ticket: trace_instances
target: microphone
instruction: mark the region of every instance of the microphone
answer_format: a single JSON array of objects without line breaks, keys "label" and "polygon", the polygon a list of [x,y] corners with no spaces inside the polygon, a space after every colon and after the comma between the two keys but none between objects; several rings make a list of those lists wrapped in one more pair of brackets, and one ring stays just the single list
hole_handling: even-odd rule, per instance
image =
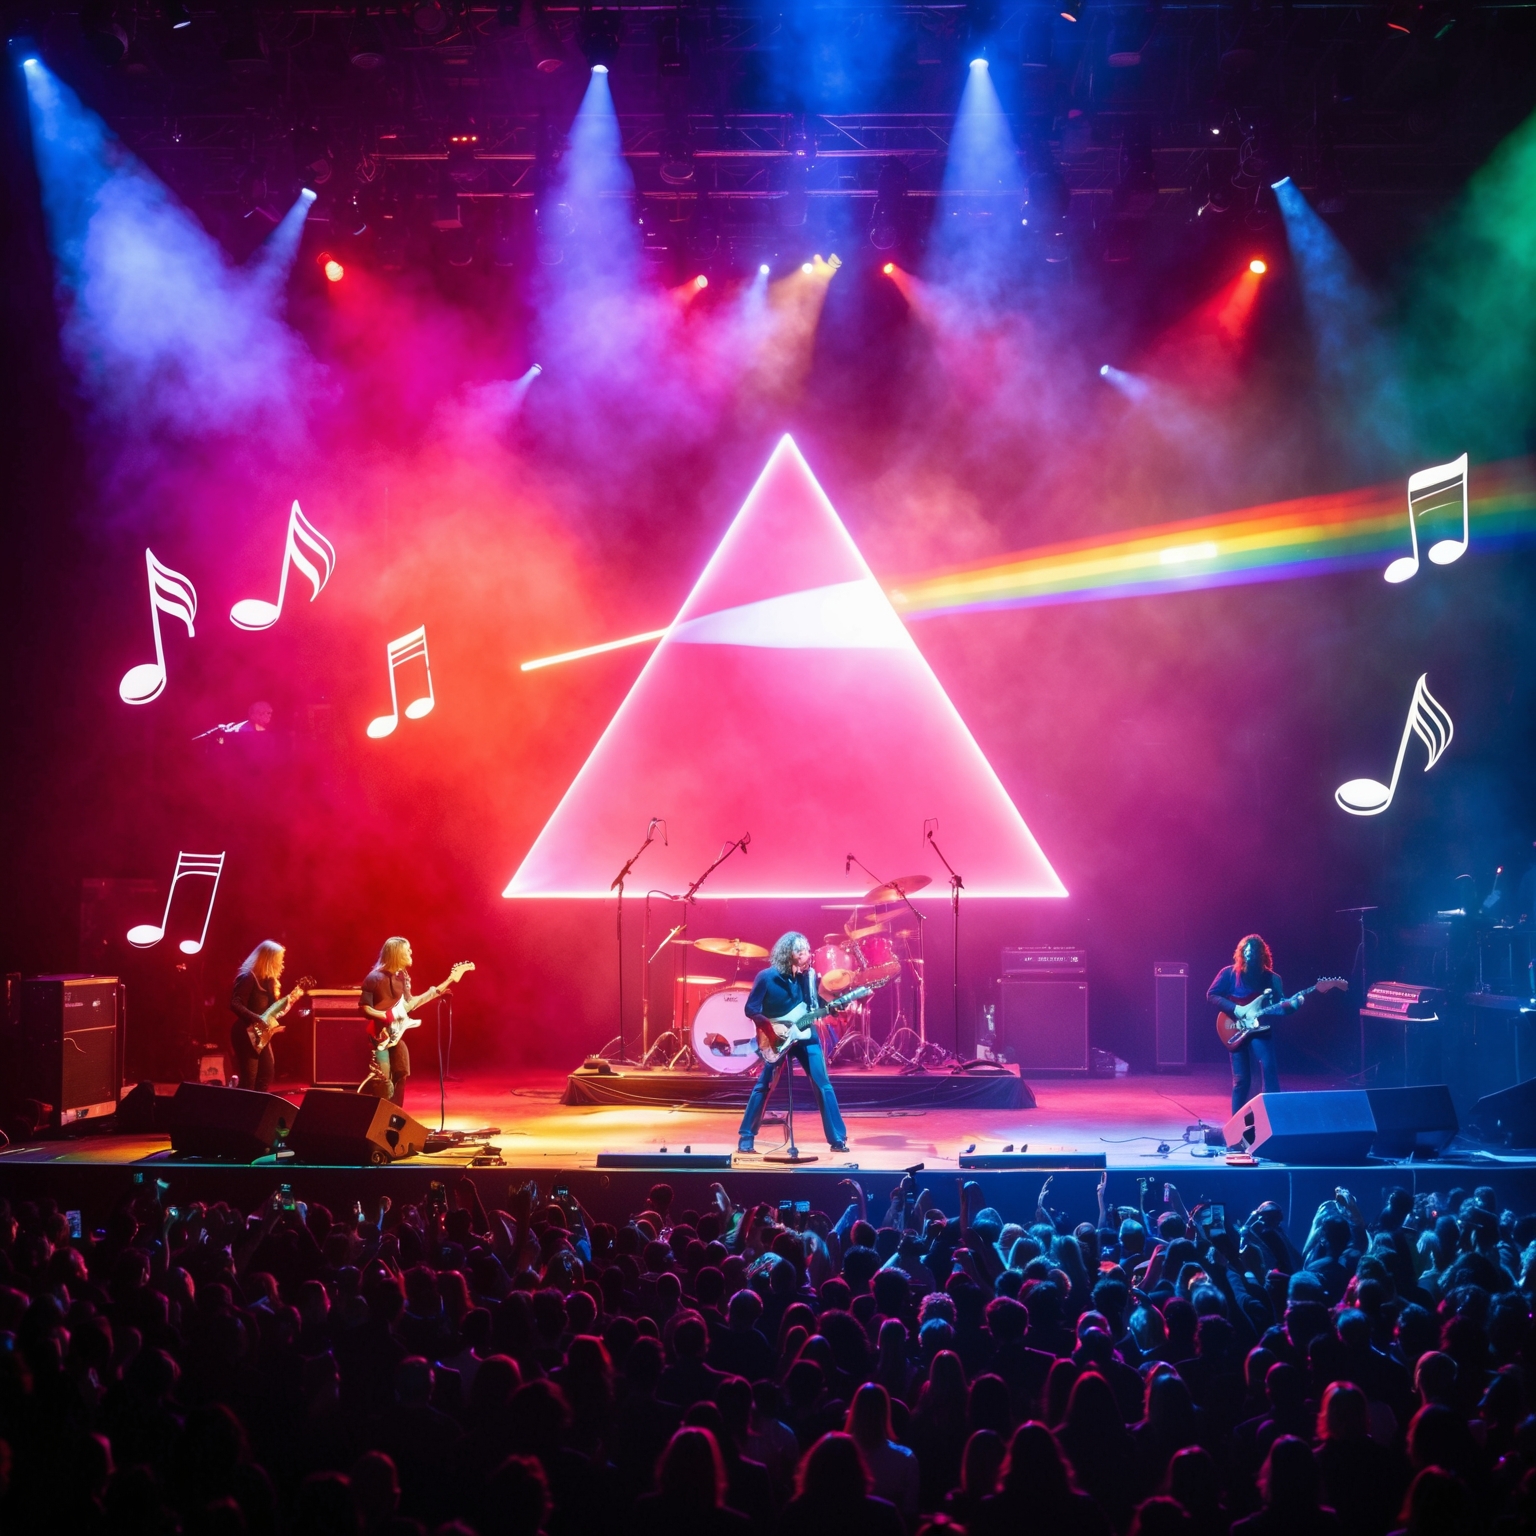
[{"label": "microphone", "polygon": [[744,855],[748,850],[748,846],[751,840],[749,832],[743,834],[739,842],[739,846]]},{"label": "microphone", "polygon": [[845,862],[845,874],[850,873],[853,860],[853,856],[850,852],[846,857]]}]

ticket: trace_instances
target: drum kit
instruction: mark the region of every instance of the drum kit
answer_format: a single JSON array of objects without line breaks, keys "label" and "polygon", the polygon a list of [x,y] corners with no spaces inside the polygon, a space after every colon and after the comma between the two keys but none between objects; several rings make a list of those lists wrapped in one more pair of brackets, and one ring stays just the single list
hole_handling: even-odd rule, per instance
[{"label": "drum kit", "polygon": [[[827,933],[812,957],[823,1001],[831,1001],[855,987],[892,987],[889,1031],[881,1044],[872,1039],[873,998],[852,1004],[838,1019],[838,1035],[829,1053],[831,1063],[933,1065],[946,1053],[926,1039],[923,1021],[925,987],[920,918],[905,898],[931,883],[930,876],[904,876],[869,890],[860,902],[824,905],[823,910],[848,913],[840,932]],[[734,976],[683,973],[674,980],[674,1029],[663,1034],[646,1054],[645,1065],[679,1067],[691,1060],[707,1071],[723,1075],[743,1074],[756,1069],[755,1031],[743,1008],[752,987],[740,975],[743,961],[767,960],[769,949],[743,939],[671,937],[665,942],[734,961]],[[917,1005],[918,1028],[912,1028],[905,1008],[909,987]]]}]

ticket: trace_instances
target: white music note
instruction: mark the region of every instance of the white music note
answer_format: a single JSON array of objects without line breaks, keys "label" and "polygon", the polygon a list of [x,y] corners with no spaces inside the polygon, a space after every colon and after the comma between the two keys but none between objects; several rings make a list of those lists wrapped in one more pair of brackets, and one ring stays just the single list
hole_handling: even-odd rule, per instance
[{"label": "white music note", "polygon": [[1410,735],[1417,735],[1424,744],[1427,752],[1426,772],[1433,767],[1453,738],[1453,723],[1447,711],[1429,692],[1425,673],[1416,682],[1390,785],[1368,778],[1353,779],[1338,787],[1335,796],[1338,806],[1349,814],[1363,816],[1381,814],[1392,804]]},{"label": "white music note", "polygon": [[282,611],[290,567],[296,567],[311,582],[313,602],[329,580],[336,562],[336,550],[303,514],[299,502],[294,500],[289,518],[278,595],[275,604],[259,597],[237,600],[230,612],[230,619],[235,626],[248,631],[265,630],[276,623]]},{"label": "white music note", "polygon": [[435,704],[425,630],[422,626],[389,643],[386,648],[390,679],[392,706],[391,714],[373,719],[366,728],[369,738],[378,739],[393,733],[398,724],[399,708],[395,671],[404,663],[419,656],[425,669],[427,691],[406,706],[405,713],[408,719],[419,719],[432,711]]},{"label": "white music note", "polygon": [[145,553],[156,661],[131,667],[120,680],[119,691],[122,701],[131,705],[147,704],[157,698],[166,686],[165,656],[159,616],[162,611],[185,623],[189,637],[193,637],[197,602],[195,589],[189,579],[165,566],[146,548]]},{"label": "white music note", "polygon": [[177,884],[182,878],[205,877],[213,879],[213,888],[209,897],[201,934],[197,940],[180,940],[179,947],[184,954],[194,955],[200,952],[206,937],[226,855],[222,852],[216,855],[179,852],[175,869],[161,925],[144,924],[136,925],[127,932],[127,941],[136,947],[147,948],[158,944],[164,937]]},{"label": "white music note", "polygon": [[1411,555],[1394,559],[1383,574],[1387,582],[1396,584],[1410,579],[1419,569],[1417,522],[1424,515],[1451,507],[1459,493],[1462,530],[1461,539],[1448,538],[1437,540],[1428,550],[1429,561],[1442,565],[1450,564],[1464,554],[1469,544],[1468,455],[1464,453],[1456,460],[1411,473],[1407,480],[1408,520],[1411,543]]}]

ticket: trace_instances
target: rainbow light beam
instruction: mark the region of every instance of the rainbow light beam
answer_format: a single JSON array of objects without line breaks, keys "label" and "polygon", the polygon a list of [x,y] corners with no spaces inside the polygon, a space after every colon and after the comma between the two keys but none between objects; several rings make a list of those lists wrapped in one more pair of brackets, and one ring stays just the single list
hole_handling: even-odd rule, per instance
[{"label": "rainbow light beam", "polygon": [[[985,565],[961,567],[906,579],[885,589],[895,609],[908,620],[959,612],[1097,600],[1298,578],[1367,567],[1407,549],[1410,539],[1406,495],[1401,483],[1389,483],[1157,525],[1128,534],[1110,534],[1023,551]],[[1521,458],[1473,468],[1469,501],[1470,543],[1482,549],[1508,548],[1536,536],[1536,459]],[[659,639],[668,631],[661,629],[522,663],[525,672]]]},{"label": "rainbow light beam", "polygon": [[[1024,551],[984,565],[956,568],[895,583],[887,595],[903,618],[917,619],[955,612],[1095,600],[1314,576],[1373,565],[1408,548],[1410,533],[1403,481],[1266,505]],[[1536,535],[1536,460],[1523,458],[1474,468],[1471,476],[1470,539],[1477,548],[1506,547]]]}]

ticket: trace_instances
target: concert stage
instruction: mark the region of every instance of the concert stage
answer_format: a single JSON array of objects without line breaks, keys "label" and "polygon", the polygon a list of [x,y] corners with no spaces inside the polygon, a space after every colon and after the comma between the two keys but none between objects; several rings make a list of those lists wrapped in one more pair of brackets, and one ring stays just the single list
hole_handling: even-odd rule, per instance
[{"label": "concert stage", "polygon": [[[560,1072],[481,1075],[448,1084],[446,1125],[453,1130],[500,1129],[489,1141],[502,1162],[476,1167],[474,1146],[379,1167],[314,1166],[266,1158],[249,1165],[214,1164],[175,1158],[166,1135],[114,1135],[109,1120],[91,1131],[0,1149],[0,1194],[12,1199],[48,1196],[98,1226],[138,1180],[165,1179],[173,1203],[225,1198],[253,1211],[281,1183],[336,1210],[379,1190],[399,1201],[423,1199],[431,1182],[472,1178],[487,1205],[505,1205],[509,1187],[533,1177],[544,1192],[563,1180],[597,1219],[619,1220],[640,1205],[650,1184],[664,1178],[677,1191],[678,1208],[703,1208],[716,1181],[738,1202],[798,1198],[830,1212],[847,1200],[839,1182],[857,1177],[879,1211],[905,1167],[922,1163],[920,1179],[951,1212],[963,1160],[1012,1156],[1012,1168],[963,1168],[1007,1220],[1029,1220],[1044,1176],[1051,1175],[1051,1204],[1080,1220],[1094,1220],[1100,1166],[1107,1172],[1110,1203],[1136,1205],[1138,1178],[1172,1181],[1186,1200],[1213,1198],[1245,1211],[1266,1198],[1281,1202],[1301,1237],[1318,1202],[1344,1183],[1370,1208],[1395,1183],[1416,1191],[1491,1183],[1502,1204],[1521,1210],[1536,1205],[1536,1156],[1495,1155],[1458,1140],[1445,1161],[1407,1164],[1230,1167],[1186,1129],[1224,1123],[1230,1083],[1219,1066],[1179,1075],[1037,1082],[1027,1109],[951,1103],[942,1107],[853,1107],[859,1072],[838,1073],[852,1149],[840,1157],[827,1152],[814,1112],[797,1118],[798,1144],[818,1161],[790,1169],[764,1160],[783,1137],[782,1124],[771,1116],[758,1138],[758,1155],[734,1154],[739,1109],[701,1101],[573,1107],[562,1103],[569,1079]],[[438,1123],[434,1084],[416,1082],[408,1108],[429,1127]],[[1341,1088],[1341,1082],[1297,1078],[1295,1088]],[[624,1155],[624,1169],[599,1166],[606,1153]],[[303,1089],[285,1091],[297,1103]]]}]

